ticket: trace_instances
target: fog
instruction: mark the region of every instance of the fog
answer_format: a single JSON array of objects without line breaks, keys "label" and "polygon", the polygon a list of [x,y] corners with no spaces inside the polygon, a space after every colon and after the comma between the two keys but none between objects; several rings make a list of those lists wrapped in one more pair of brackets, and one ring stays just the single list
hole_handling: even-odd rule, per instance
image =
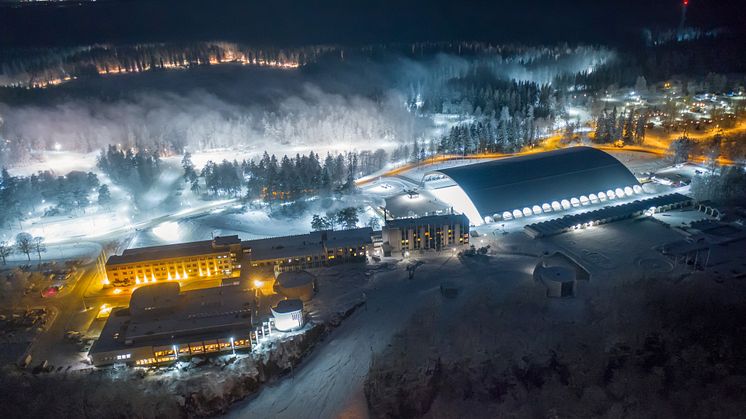
[{"label": "fog", "polygon": [[464,53],[466,47],[449,46],[449,53],[412,48],[409,53],[360,49],[333,51],[300,68],[263,68],[238,64],[234,62],[183,69],[148,71],[133,74],[80,77],[64,84],[44,89],[16,90],[6,100],[0,95],[0,134],[6,140],[0,159],[3,165],[23,164],[34,151],[59,149],[82,152],[92,152],[110,144],[132,147],[158,149],[165,155],[181,153],[185,148],[192,151],[220,148],[228,148],[251,152],[291,150],[299,152],[314,150],[342,151],[392,147],[419,138],[437,135],[431,116],[414,113],[410,103],[424,93],[459,99],[448,84],[450,80],[480,69],[489,72],[497,79],[528,81],[541,84],[550,83],[555,75],[588,71],[612,58],[614,53],[602,48],[582,47],[532,48],[471,46],[468,55]]}]

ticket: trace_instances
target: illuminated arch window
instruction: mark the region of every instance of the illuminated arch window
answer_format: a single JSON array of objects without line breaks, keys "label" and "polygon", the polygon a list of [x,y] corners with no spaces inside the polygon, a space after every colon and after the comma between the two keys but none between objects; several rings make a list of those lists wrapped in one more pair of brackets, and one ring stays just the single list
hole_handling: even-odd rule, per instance
[{"label": "illuminated arch window", "polygon": [[561,201],[562,208],[566,210],[572,208],[571,202],[565,199]]},{"label": "illuminated arch window", "polygon": [[620,188],[616,188],[614,192],[618,198],[622,198],[626,195],[625,194],[624,190]]},{"label": "illuminated arch window", "polygon": [[542,211],[546,213],[547,212],[551,212],[552,210],[552,208],[550,204],[546,203],[545,202],[542,206]]},{"label": "illuminated arch window", "polygon": [[590,204],[590,200],[586,196],[582,196],[581,195],[580,200],[581,205],[588,205]]},{"label": "illuminated arch window", "polygon": [[639,185],[635,185],[634,184],[633,189],[636,194],[642,194],[643,192],[643,188]]},{"label": "illuminated arch window", "polygon": [[526,217],[528,217],[532,215],[533,214],[531,209],[527,207],[523,209],[523,215]]},{"label": "illuminated arch window", "polygon": [[589,199],[592,203],[596,203],[599,202],[599,199],[597,195],[595,194],[591,194],[589,195]]},{"label": "illuminated arch window", "polygon": [[555,211],[559,211],[562,210],[562,205],[557,201],[553,201],[551,205],[553,210]]},{"label": "illuminated arch window", "polygon": [[615,192],[612,190],[608,190],[606,193],[607,198],[610,199],[615,199],[616,197]]},{"label": "illuminated arch window", "polygon": [[606,193],[602,192],[599,192],[598,195],[599,200],[601,201],[605,201],[607,200],[607,196]]},{"label": "illuminated arch window", "polygon": [[627,196],[632,196],[634,193],[633,188],[628,186],[624,188],[624,191]]},{"label": "illuminated arch window", "polygon": [[486,224],[489,224],[494,222],[494,219],[492,217],[488,216],[487,216],[483,218],[485,219],[484,220]]},{"label": "illuminated arch window", "polygon": [[580,202],[577,198],[573,197],[574,198],[571,198],[570,202],[573,207],[577,207],[580,206]]},{"label": "illuminated arch window", "polygon": [[540,206],[536,205],[535,204],[532,208],[532,211],[534,215],[538,215],[542,214],[542,209]]},{"label": "illuminated arch window", "polygon": [[523,214],[521,210],[516,209],[516,210],[513,211],[513,218],[522,218],[523,216]]},{"label": "illuminated arch window", "polygon": [[512,212],[506,211],[504,213],[503,211],[502,218],[505,220],[512,220],[513,218]]}]

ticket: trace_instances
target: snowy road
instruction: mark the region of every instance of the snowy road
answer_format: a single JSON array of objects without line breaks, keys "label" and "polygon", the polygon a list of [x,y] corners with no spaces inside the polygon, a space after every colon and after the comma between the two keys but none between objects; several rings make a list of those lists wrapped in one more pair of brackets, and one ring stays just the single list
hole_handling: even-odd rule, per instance
[{"label": "snowy road", "polygon": [[377,287],[368,291],[368,305],[360,308],[326,339],[294,373],[265,388],[254,398],[236,405],[228,416],[232,418],[304,418],[367,417],[367,405],[363,392],[363,384],[369,368],[372,353],[382,351],[389,342],[392,336],[404,326],[428,294],[437,293],[441,281],[450,271],[455,274],[461,263],[456,257],[449,258],[441,257],[430,259],[418,269],[414,280],[407,280],[403,269],[377,274]]}]

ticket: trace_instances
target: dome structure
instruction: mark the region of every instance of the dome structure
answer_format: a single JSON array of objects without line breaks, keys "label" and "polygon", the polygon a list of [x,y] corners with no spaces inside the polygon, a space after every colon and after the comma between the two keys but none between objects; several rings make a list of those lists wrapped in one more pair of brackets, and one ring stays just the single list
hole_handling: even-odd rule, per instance
[{"label": "dome structure", "polygon": [[[547,212],[556,212],[591,204],[601,196],[614,199],[641,192],[638,180],[620,161],[603,151],[594,148],[581,146],[502,159],[476,164],[443,169],[427,173],[422,182],[427,184],[428,177],[451,179],[456,189],[448,193],[450,204],[457,210],[466,214],[471,223],[478,225],[490,221],[527,217]],[[616,190],[623,193],[617,197]]]},{"label": "dome structure", "polygon": [[316,277],[307,271],[287,271],[279,274],[276,279],[274,286],[275,292],[289,299],[298,299],[304,302],[310,301],[313,297],[316,287]]}]

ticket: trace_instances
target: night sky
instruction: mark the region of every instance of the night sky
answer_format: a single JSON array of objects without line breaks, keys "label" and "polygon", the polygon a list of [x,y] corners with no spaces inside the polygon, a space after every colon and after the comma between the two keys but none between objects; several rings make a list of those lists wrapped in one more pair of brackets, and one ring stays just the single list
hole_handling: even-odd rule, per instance
[{"label": "night sky", "polygon": [[[342,43],[347,44],[400,41],[447,40],[514,41],[547,43],[563,41],[574,42],[625,43],[644,27],[673,28],[678,25],[680,1],[676,0],[625,0],[615,1],[593,0],[524,0],[520,1],[480,0],[453,1],[439,0],[305,0],[252,1],[248,0],[100,0],[95,3],[68,3],[58,6],[41,5],[23,6],[0,3],[0,44],[38,46],[84,44],[100,42],[184,41],[199,40],[230,40],[272,44]],[[690,0],[689,23],[702,28],[722,27],[746,28],[743,0]]]}]

